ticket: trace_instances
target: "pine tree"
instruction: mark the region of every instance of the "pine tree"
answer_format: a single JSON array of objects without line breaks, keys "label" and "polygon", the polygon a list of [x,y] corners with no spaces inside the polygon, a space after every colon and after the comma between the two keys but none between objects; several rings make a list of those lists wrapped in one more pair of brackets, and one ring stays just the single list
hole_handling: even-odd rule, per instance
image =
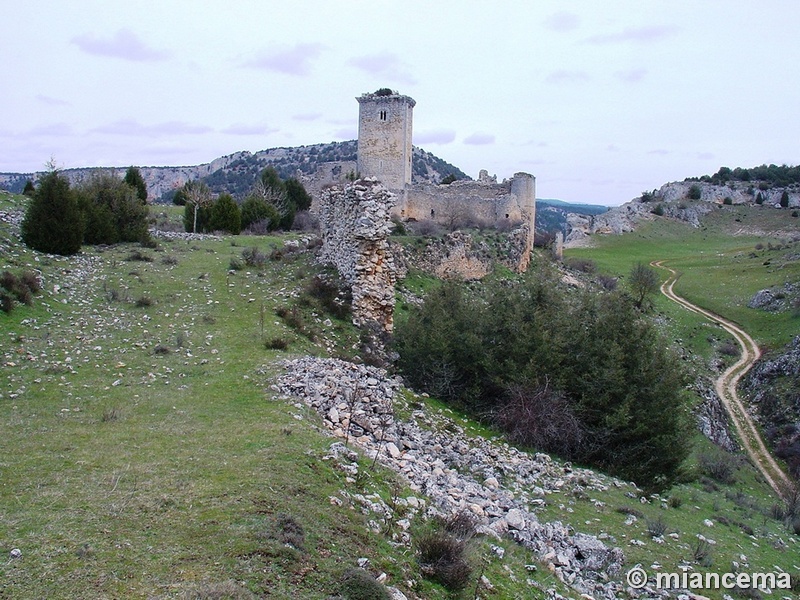
[{"label": "pine tree", "polygon": [[142,175],[137,167],[131,166],[128,169],[124,178],[124,182],[136,190],[137,196],[142,203],[146,203],[148,195],[146,184]]},{"label": "pine tree", "polygon": [[64,255],[71,255],[80,251],[84,230],[84,218],[72,191],[68,179],[60,174],[56,168],[52,169],[41,179],[26,212],[21,227],[23,241],[30,247],[41,252]]},{"label": "pine tree", "polygon": [[211,212],[211,229],[215,231],[224,231],[238,236],[241,230],[241,212],[239,207],[230,194],[221,194],[213,206]]}]

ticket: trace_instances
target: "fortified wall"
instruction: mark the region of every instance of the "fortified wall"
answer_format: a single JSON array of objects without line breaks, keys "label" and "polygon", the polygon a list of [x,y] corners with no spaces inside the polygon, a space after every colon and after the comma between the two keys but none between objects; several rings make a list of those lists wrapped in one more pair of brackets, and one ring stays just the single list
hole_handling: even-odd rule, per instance
[{"label": "fortified wall", "polygon": [[396,281],[396,270],[388,239],[393,226],[390,214],[395,197],[375,179],[366,179],[344,186],[330,186],[323,190],[319,207],[320,228],[323,243],[319,257],[322,262],[335,266],[342,277],[352,288],[353,323],[361,328],[376,323],[380,331],[391,333],[393,328],[393,314],[395,301],[394,288]]}]

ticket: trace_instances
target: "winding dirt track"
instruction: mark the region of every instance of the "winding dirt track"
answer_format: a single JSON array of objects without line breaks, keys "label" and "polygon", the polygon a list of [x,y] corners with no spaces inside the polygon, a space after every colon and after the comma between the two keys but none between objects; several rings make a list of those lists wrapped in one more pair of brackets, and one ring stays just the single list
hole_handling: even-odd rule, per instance
[{"label": "winding dirt track", "polygon": [[668,298],[688,310],[701,315],[718,324],[735,338],[741,347],[741,355],[738,361],[727,369],[716,381],[716,390],[748,455],[770,486],[780,497],[785,498],[791,493],[794,487],[791,480],[777,463],[767,449],[757,428],[738,396],[736,389],[739,380],[753,365],[761,355],[759,348],[752,338],[737,325],[710,311],[700,308],[675,293],[673,287],[680,276],[675,270],[663,264],[664,260],[651,262],[651,265],[669,271],[670,276],[661,286],[661,292]]}]

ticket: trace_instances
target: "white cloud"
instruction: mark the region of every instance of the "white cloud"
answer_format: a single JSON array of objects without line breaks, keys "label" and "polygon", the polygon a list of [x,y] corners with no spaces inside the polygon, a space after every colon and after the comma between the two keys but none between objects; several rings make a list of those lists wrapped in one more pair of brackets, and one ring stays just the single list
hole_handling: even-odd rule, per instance
[{"label": "white cloud", "polygon": [[464,144],[475,145],[489,145],[495,143],[495,136],[491,134],[483,133],[478,132],[471,135],[464,139]]},{"label": "white cloud", "polygon": [[258,57],[244,63],[248,67],[273,71],[296,76],[308,76],[311,72],[312,62],[319,57],[325,47],[321,44],[315,43],[299,43],[292,47],[274,51],[264,52]]},{"label": "white cloud", "polygon": [[158,61],[166,59],[170,54],[166,52],[147,47],[134,33],[127,29],[119,29],[111,39],[100,38],[88,33],[74,37],[71,41],[83,51],[89,54],[123,59],[133,61]]},{"label": "white cloud", "polygon": [[415,84],[416,80],[408,71],[406,67],[395,54],[387,52],[383,52],[375,54],[366,55],[350,59],[347,63],[371,75],[383,78],[389,81],[408,84]]}]

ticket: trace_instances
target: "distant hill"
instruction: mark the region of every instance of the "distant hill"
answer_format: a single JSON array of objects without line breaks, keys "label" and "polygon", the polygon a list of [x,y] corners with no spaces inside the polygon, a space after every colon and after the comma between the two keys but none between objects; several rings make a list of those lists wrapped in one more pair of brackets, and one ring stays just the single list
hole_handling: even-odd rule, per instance
[{"label": "distant hill", "polygon": [[[208,184],[213,193],[227,192],[238,198],[244,197],[252,186],[261,171],[268,166],[274,167],[282,178],[295,177],[310,178],[323,163],[352,163],[352,169],[355,169],[357,141],[346,141],[295,147],[279,147],[256,152],[243,151],[218,158],[209,163],[193,166],[138,167],[148,187],[148,196],[152,202],[170,202],[176,190],[188,181],[201,179]],[[457,179],[470,179],[463,171],[421,148],[414,147],[412,157],[412,182],[417,183],[437,183],[451,174]],[[21,193],[26,181],[36,179],[37,173],[0,173],[0,187],[14,193]],[[62,172],[74,182],[79,181],[98,170],[111,170],[123,176],[127,167],[66,169]]]},{"label": "distant hill", "polygon": [[566,234],[568,226],[568,215],[572,214],[592,216],[602,214],[608,211],[608,207],[598,205],[571,203],[555,199],[536,199],[536,226],[537,232],[544,233],[553,233],[560,231]]}]

